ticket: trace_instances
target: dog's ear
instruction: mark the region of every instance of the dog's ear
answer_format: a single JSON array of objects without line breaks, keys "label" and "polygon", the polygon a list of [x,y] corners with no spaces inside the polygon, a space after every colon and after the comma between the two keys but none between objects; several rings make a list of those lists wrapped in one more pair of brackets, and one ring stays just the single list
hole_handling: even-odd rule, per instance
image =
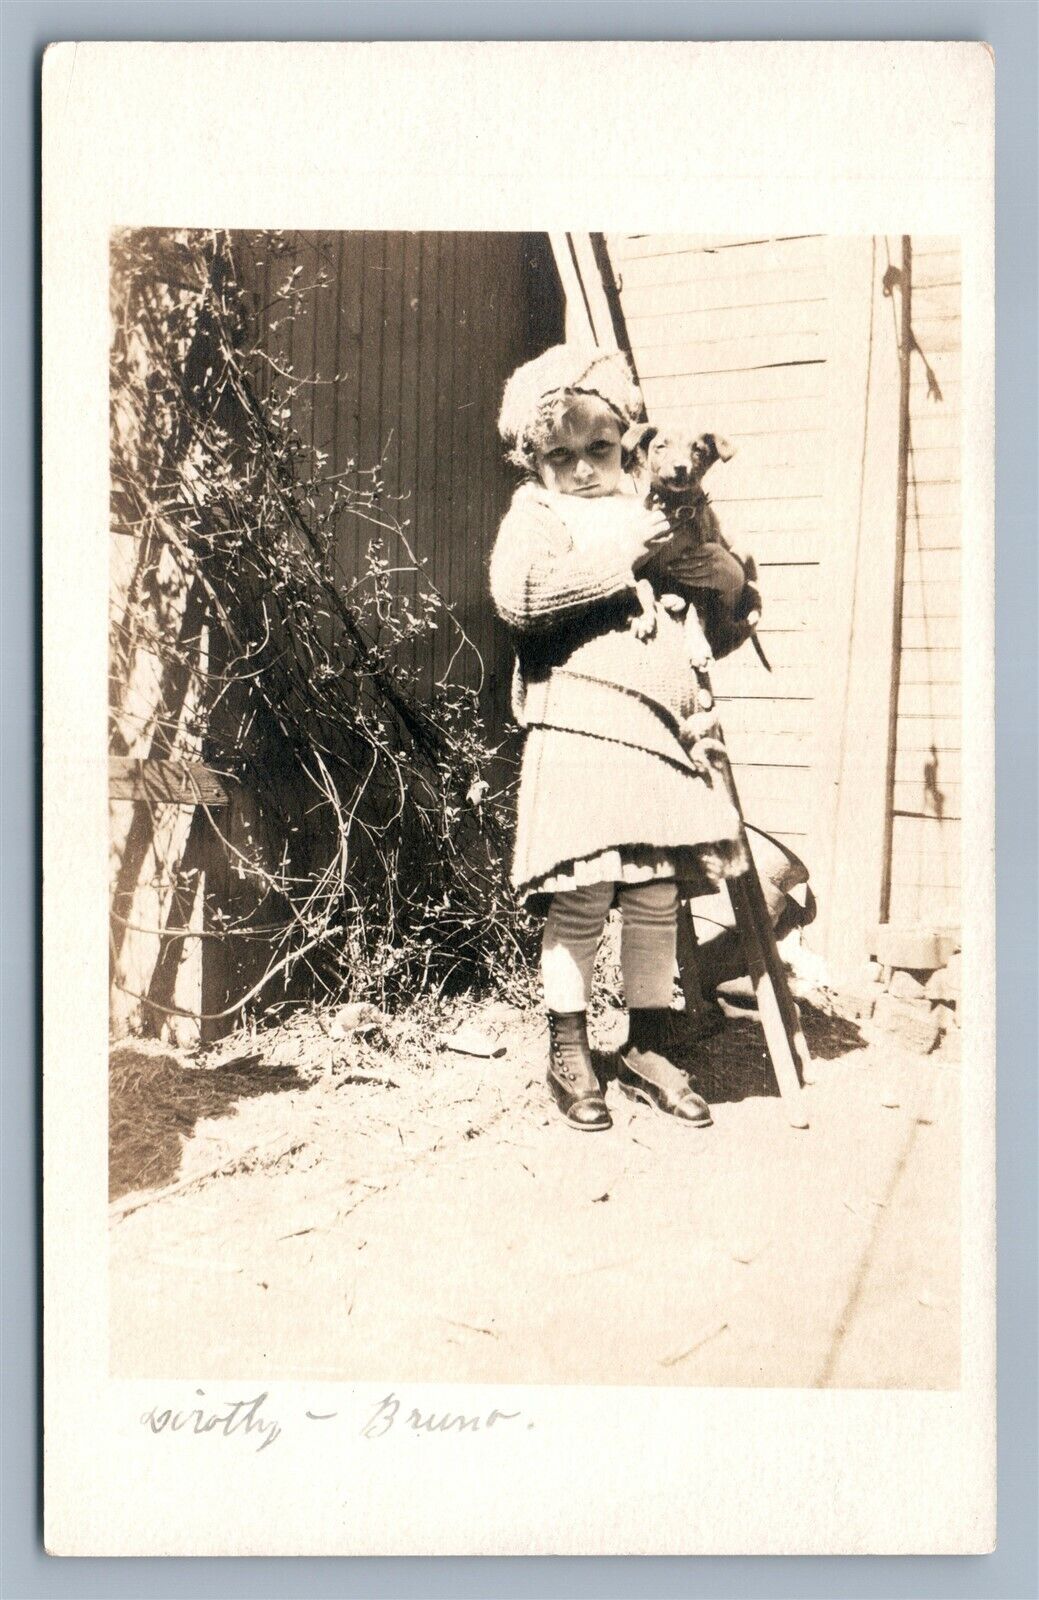
[{"label": "dog's ear", "polygon": [[622,436],[621,443],[625,460],[629,461],[644,453],[649,443],[657,434],[659,430],[656,426],[648,422],[638,422],[631,425]]},{"label": "dog's ear", "polygon": [[698,443],[702,443],[711,455],[710,465],[717,460],[725,462],[731,459],[735,452],[734,446],[722,436],[710,433],[703,435]]}]

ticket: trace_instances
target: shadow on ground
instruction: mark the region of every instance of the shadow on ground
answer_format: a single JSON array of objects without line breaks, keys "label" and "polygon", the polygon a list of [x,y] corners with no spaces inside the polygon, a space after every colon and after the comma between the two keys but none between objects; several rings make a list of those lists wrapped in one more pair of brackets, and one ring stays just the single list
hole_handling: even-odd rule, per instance
[{"label": "shadow on ground", "polygon": [[[712,1037],[691,1044],[686,1064],[696,1089],[712,1103],[736,1102],[744,1099],[776,1097],[779,1093],[756,1008],[752,999],[731,1001],[740,1005],[741,1015],[729,1016],[721,1030]],[[798,1003],[808,1050],[815,1061],[830,1061],[867,1048],[867,1041],[855,1024],[802,999]],[[603,1083],[614,1081],[620,1061],[616,1052],[593,1048],[593,1061]]]},{"label": "shadow on ground", "polygon": [[189,1067],[172,1055],[158,1055],[124,1047],[113,1051],[110,1060],[109,1099],[109,1198],[114,1201],[130,1191],[161,1187],[177,1179],[184,1141],[190,1137],[198,1121],[228,1115],[240,1099],[302,1087],[306,1083],[293,1066],[264,1065],[259,1056],[243,1056],[212,1069]]},{"label": "shadow on ground", "polygon": [[839,1015],[828,1013],[803,998],[798,1002],[804,1034],[811,1054],[815,1060],[834,1060],[853,1051],[864,1050],[869,1046],[867,1041],[855,1023]]},{"label": "shadow on ground", "polygon": [[[733,1102],[752,1097],[778,1097],[778,1090],[756,1009],[748,1009],[744,1016],[730,1019],[722,1031],[703,1045],[704,1065],[697,1075],[702,1094],[711,1102]],[[867,1047],[867,1042],[857,1026],[843,1017],[831,1014],[803,999],[798,1002],[806,1043],[814,1061],[830,1061]]]},{"label": "shadow on ground", "polygon": [[[234,1116],[239,1101],[311,1086],[314,1079],[291,1064],[272,1064],[261,1054],[240,1055],[215,1067],[193,1066],[169,1052],[141,1049],[128,1042],[113,1049],[110,1062],[109,1121],[109,1196],[114,1201],[133,1191],[162,1188],[179,1178],[184,1145],[200,1121]],[[720,1034],[691,1048],[689,1064],[695,1088],[713,1104],[776,1096],[778,1091],[755,1008],[729,1019]],[[458,1066],[450,1070],[446,1058],[431,1055],[427,1039],[409,1056],[388,1045],[369,1054],[358,1071],[355,1044],[346,1052],[333,1081],[335,1092],[397,1090],[416,1076],[407,1077],[409,1062],[434,1069],[448,1099],[458,1090]],[[810,1053],[817,1061],[830,1061],[867,1046],[856,1025],[801,999],[802,1021]],[[615,1050],[593,1049],[594,1062],[604,1084],[614,1080],[619,1062]],[[533,1103],[547,1117],[542,1045],[536,1047],[537,1068]],[[329,1041],[316,1022],[311,1023],[319,1059],[329,1055]],[[477,1073],[482,1083],[492,1083],[495,1077],[482,1066]],[[483,1129],[477,1120],[463,1138],[474,1138]],[[471,1115],[476,1118],[479,1096],[474,1088]],[[407,1115],[406,1108],[398,1108],[395,1120]],[[415,1110],[416,1127],[425,1114]]]}]

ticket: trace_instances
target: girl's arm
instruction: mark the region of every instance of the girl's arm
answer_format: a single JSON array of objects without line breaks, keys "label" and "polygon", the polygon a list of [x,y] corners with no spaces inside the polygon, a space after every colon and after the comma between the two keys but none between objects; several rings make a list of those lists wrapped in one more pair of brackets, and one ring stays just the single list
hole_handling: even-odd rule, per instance
[{"label": "girl's arm", "polygon": [[[500,617],[517,632],[547,631],[575,618],[598,604],[623,600],[634,591],[632,560],[637,548],[634,537],[627,552],[620,541],[606,537],[597,548],[577,550],[566,528],[550,509],[533,497],[520,494],[504,518],[490,561],[490,583],[492,599]],[[634,528],[635,519],[628,507],[618,510],[618,519]]]},{"label": "girl's arm", "polygon": [[753,557],[736,552],[722,532],[716,514],[709,506],[706,541],[693,548],[680,548],[677,553],[664,552],[658,571],[658,581],[663,586],[673,582],[695,600],[705,634],[714,656],[719,659],[732,652],[750,637],[762,607],[762,599],[757,584],[757,568]]}]

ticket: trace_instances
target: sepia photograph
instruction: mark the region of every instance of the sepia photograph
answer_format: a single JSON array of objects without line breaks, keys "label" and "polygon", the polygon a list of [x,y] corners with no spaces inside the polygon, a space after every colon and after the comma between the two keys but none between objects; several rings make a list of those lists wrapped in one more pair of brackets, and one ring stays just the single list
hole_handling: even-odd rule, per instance
[{"label": "sepia photograph", "polygon": [[111,234],[109,1363],[115,1377],[401,1379],[480,1383],[951,1389],[960,1360],[961,262],[956,237],[126,229]]},{"label": "sepia photograph", "polygon": [[46,1548],[75,1556],[947,1554],[990,1550],[994,1536],[994,1236],[992,59],[981,44],[418,43],[60,44],[46,53],[43,90],[43,767]]}]

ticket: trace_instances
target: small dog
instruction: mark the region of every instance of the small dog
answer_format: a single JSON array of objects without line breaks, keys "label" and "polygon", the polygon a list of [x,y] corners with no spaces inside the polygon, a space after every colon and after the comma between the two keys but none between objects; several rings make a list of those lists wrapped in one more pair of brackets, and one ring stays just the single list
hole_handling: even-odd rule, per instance
[{"label": "small dog", "polygon": [[[731,460],[735,448],[725,439],[710,433],[694,437],[680,428],[662,429],[648,422],[632,425],[621,442],[647,488],[647,504],[661,507],[674,533],[660,559],[659,574],[665,586],[671,581],[667,569],[677,555],[711,542],[730,550],[702,484],[703,475],[717,462]],[[710,656],[697,611],[717,604],[712,591],[691,587],[683,594],[663,593],[662,605],[675,612],[690,601],[686,624],[690,658],[695,666],[705,665]],[[636,590],[643,614],[632,624],[640,638],[651,634],[653,587],[648,578],[639,579]],[[771,670],[755,631],[751,637],[762,664]],[[752,562],[742,562],[750,582],[757,576]],[[754,613],[748,618],[752,631],[758,617]]]}]

